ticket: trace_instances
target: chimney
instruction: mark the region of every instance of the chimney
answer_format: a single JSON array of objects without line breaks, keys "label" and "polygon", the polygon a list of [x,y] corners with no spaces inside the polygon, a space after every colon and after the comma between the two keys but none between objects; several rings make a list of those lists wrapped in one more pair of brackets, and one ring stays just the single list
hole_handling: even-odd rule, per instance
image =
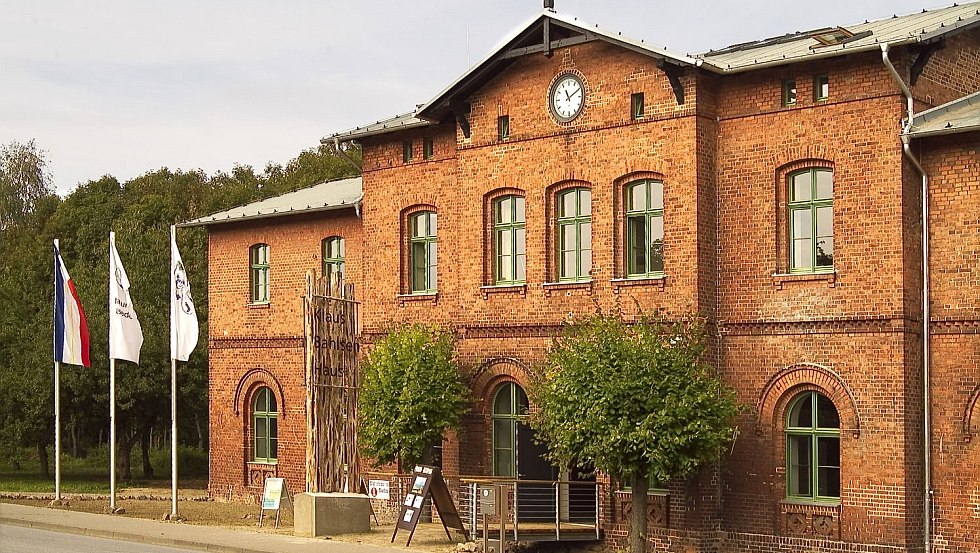
[{"label": "chimney", "polygon": [[554,11],[554,0],[544,0],[543,4],[545,9],[551,10]]}]

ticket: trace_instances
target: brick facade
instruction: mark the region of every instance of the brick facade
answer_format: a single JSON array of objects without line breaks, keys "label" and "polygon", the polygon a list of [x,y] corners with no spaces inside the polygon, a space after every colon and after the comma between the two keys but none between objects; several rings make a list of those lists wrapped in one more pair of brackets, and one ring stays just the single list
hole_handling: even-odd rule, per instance
[{"label": "brick facade", "polygon": [[[737,440],[720,463],[652,498],[650,545],[661,551],[921,551],[923,539],[923,415],[919,175],[903,156],[899,133],[906,102],[876,52],[721,76],[688,69],[680,76],[686,102],[679,104],[665,72],[649,57],[600,40],[519,58],[469,96],[469,138],[452,122],[363,138],[363,209],[359,216],[352,211],[213,226],[210,233],[211,494],[254,495],[249,482],[259,468],[249,462],[249,393],[268,384],[282,403],[279,463],[272,468],[295,491],[302,489],[305,433],[300,295],[306,270],[319,267],[319,240],[335,234],[347,238],[348,277],[358,288],[363,336],[370,341],[392,322],[419,320],[451,326],[459,335],[458,354],[473,388],[474,405],[443,443],[443,468],[448,477],[491,474],[490,401],[501,382],[525,385],[563,319],[596,309],[662,309],[670,315],[700,312],[714,330],[710,358],[749,408],[738,421]],[[980,534],[980,371],[980,147],[976,133],[923,141],[919,151],[931,179],[933,477],[936,506],[935,544],[950,552],[975,552]],[[785,420],[792,397],[809,389],[830,397],[841,417],[841,486],[839,503],[787,502]],[[786,181],[789,172],[813,166],[833,170],[833,272],[790,273]],[[664,277],[625,280],[624,185],[640,178],[662,179],[664,191]],[[954,35],[930,60],[913,90],[919,110],[980,90],[980,30]],[[555,258],[555,195],[573,186],[591,189],[593,270],[587,282],[559,283]],[[513,193],[526,198],[527,284],[493,287],[492,199]],[[424,209],[438,212],[438,294],[410,295],[407,222],[409,214]],[[555,77],[573,71],[586,85],[584,113],[571,123],[558,123],[546,108],[546,94]],[[272,299],[267,307],[248,306],[247,247],[260,241],[271,245]],[[605,478],[601,512],[609,543],[624,544],[629,494]],[[817,102],[808,87],[816,74],[829,75],[830,99]],[[794,76],[799,86],[797,105],[782,106],[781,82]],[[906,77],[914,55],[897,47],[890,56]],[[644,92],[644,118],[630,118],[630,95]],[[497,117],[509,116],[510,138],[498,140]],[[402,161],[405,140],[416,148],[412,162]],[[424,139],[433,139],[433,159],[421,155]]]}]

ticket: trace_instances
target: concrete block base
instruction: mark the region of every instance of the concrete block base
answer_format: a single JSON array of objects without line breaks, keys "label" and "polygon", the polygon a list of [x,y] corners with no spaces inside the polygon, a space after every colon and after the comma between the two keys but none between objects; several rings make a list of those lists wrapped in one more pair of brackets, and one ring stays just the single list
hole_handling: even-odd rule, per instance
[{"label": "concrete block base", "polygon": [[364,533],[370,531],[371,504],[369,499],[366,495],[347,493],[299,493],[294,496],[294,534],[298,536],[313,537],[351,533]]}]

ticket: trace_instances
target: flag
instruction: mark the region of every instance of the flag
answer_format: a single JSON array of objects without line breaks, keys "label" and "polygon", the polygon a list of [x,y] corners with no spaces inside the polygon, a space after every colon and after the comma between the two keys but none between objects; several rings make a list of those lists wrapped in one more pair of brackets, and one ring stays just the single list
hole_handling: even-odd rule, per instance
[{"label": "flag", "polygon": [[187,361],[190,354],[194,349],[198,341],[199,329],[198,320],[191,293],[191,287],[176,242],[174,227],[171,227],[171,350],[171,358],[176,360]]},{"label": "flag", "polygon": [[110,231],[109,274],[109,358],[114,359],[121,359],[130,361],[138,364],[140,351],[143,341],[143,334],[129,293],[130,283],[120,260],[115,244],[115,233]]},{"label": "flag", "polygon": [[60,255],[59,242],[54,240],[54,265],[55,285],[54,308],[54,360],[63,363],[90,367],[90,338],[84,311],[72,281]]}]

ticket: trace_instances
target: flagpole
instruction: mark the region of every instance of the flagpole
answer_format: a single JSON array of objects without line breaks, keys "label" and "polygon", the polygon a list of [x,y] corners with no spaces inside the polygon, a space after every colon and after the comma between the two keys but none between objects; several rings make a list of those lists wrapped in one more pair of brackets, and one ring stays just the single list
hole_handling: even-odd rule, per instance
[{"label": "flagpole", "polygon": [[115,445],[116,441],[115,436],[116,431],[115,416],[115,366],[116,360],[113,358],[110,359],[110,512],[114,512],[116,507],[116,454]]},{"label": "flagpole", "polygon": [[171,391],[172,395],[171,407],[172,411],[172,434],[171,438],[172,444],[172,457],[171,461],[172,475],[172,517],[176,517],[178,513],[177,502],[177,477],[177,420],[176,416],[177,406],[176,394],[177,388],[177,363],[176,359],[172,359]]},{"label": "flagpole", "polygon": [[61,500],[60,479],[61,436],[60,429],[60,362],[56,360],[54,363],[54,397],[55,419],[55,500]]}]

